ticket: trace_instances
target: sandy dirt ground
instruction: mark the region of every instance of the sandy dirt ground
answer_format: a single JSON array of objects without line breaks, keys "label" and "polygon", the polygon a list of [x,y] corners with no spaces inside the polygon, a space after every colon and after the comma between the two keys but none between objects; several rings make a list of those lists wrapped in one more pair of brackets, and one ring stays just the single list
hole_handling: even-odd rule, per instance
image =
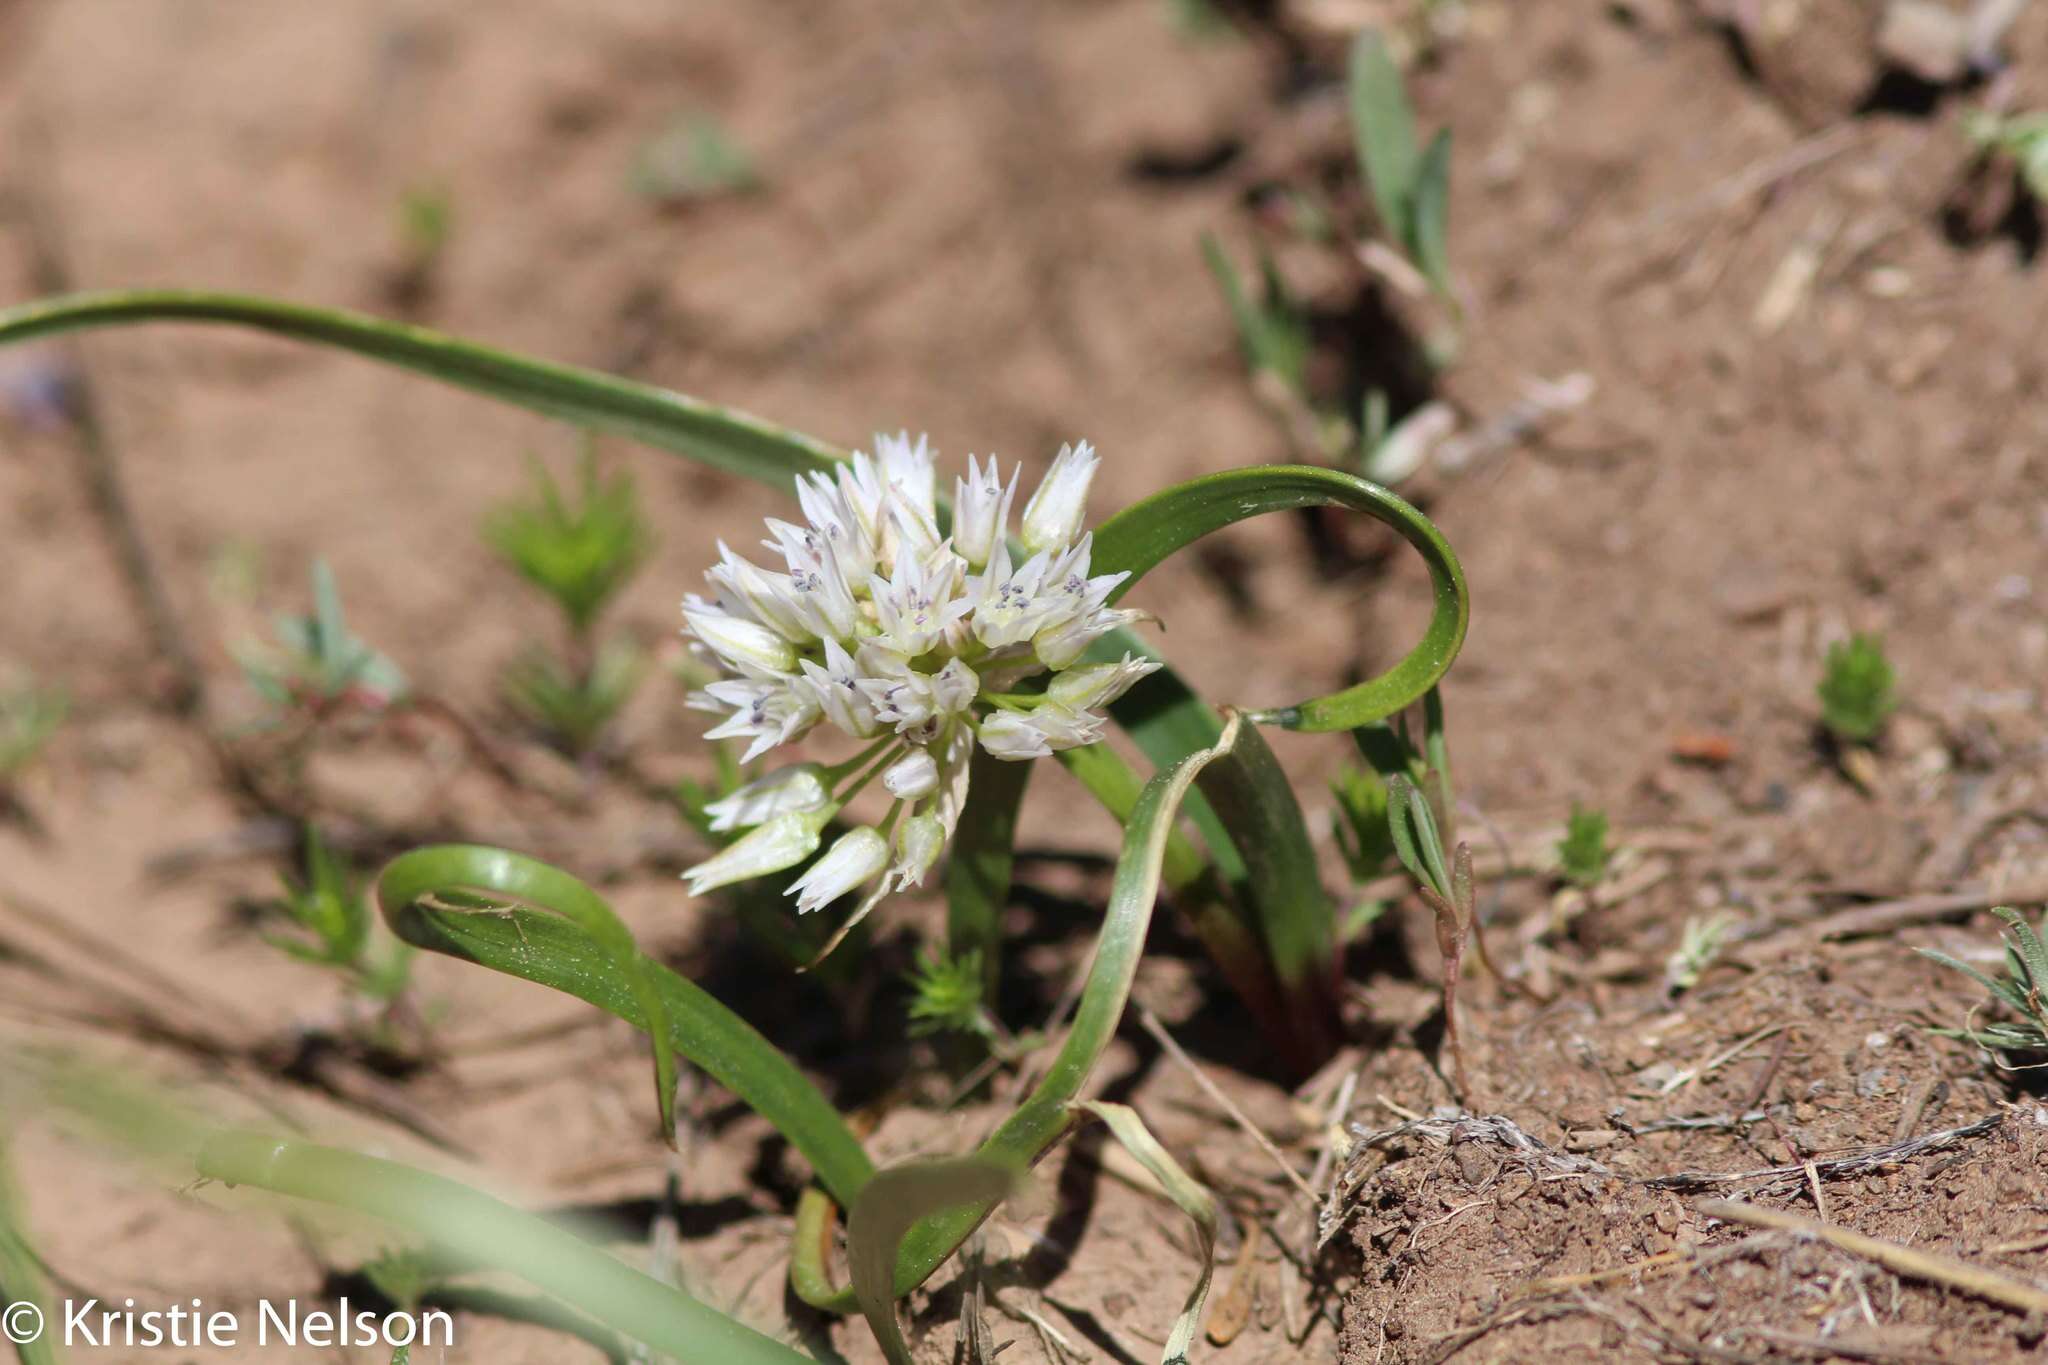
[{"label": "sandy dirt ground", "polygon": [[[1287,1157],[1333,1190],[1322,1249],[1314,1210],[1192,1077],[1131,1021],[1098,1074],[1230,1207],[1205,1361],[1523,1361],[1566,1348],[1610,1360],[1996,1361],[2034,1358],[2048,1321],[1702,1209],[1734,1197],[2048,1283],[2048,1116],[2033,1081],[1927,1029],[1959,1023],[1979,997],[1914,947],[1995,963],[1991,905],[2048,898],[2048,441],[2039,217],[1963,135],[1972,106],[2048,104],[2048,10],[2022,14],[1996,91],[1922,89],[1841,48],[1744,43],[1701,4],[1467,1],[1413,76],[1422,120],[1455,132],[1451,252],[1466,316],[1457,360],[1416,379],[1431,315],[1341,250],[1275,228],[1276,198],[1305,190],[1364,222],[1340,84],[1348,28],[1406,5],[1250,5],[1198,40],[1153,1],[979,5],[363,0],[347,5],[0,0],[0,302],[73,287],[192,284],[350,306],[674,387],[852,446],[880,428],[1041,466],[1066,439],[1101,447],[1098,513],[1195,474],[1298,455],[1250,384],[1196,242],[1209,231],[1242,263],[1265,241],[1317,317],[1320,387],[1449,403],[1467,433],[1497,430],[1540,382],[1590,383],[1580,406],[1407,485],[1461,552],[1476,603],[1470,640],[1445,689],[1491,947],[1511,981],[1468,980],[1469,1121],[1441,1070],[1436,951],[1423,907],[1401,897],[1347,964],[1354,1043],[1305,1089],[1279,1073],[1192,942],[1162,916],[1136,993]],[[861,1363],[881,1359],[865,1329],[805,1310],[783,1280],[800,1161],[727,1095],[696,1087],[679,1157],[660,1144],[636,1035],[564,996],[440,958],[415,973],[435,1043],[402,1065],[366,1049],[346,990],[268,947],[249,908],[274,892],[289,835],[222,772],[259,707],[232,654],[330,562],[358,628],[508,756],[523,781],[496,781],[447,724],[344,728],[317,747],[310,788],[360,860],[454,835],[532,850],[601,883],[646,947],[748,1016],[870,1126],[878,1160],[962,1150],[1007,1112],[997,1092],[947,1108],[947,1079],[904,1033],[898,977],[939,908],[914,900],[881,911],[872,961],[848,984],[794,979],[674,879],[696,847],[661,791],[704,765],[699,723],[666,677],[641,688],[602,767],[575,770],[504,714],[500,668],[553,624],[479,537],[483,509],[524,487],[529,456],[568,469],[574,433],[362,362],[232,333],[159,327],[0,357],[0,392],[53,365],[88,375],[147,546],[208,683],[202,721],[184,716],[86,486],[76,429],[0,414],[0,663],[67,687],[73,712],[0,827],[0,1008],[9,1046],[85,1050],[212,1106],[464,1174],[536,1207],[594,1215],[636,1264],[671,1230],[682,1282],[751,1322]],[[34,1112],[8,1115],[31,1228],[63,1294],[233,1303],[374,1293],[353,1275],[385,1237],[131,1165]],[[1428,580],[1390,537],[1269,516],[1161,569],[1132,599],[1163,618],[1159,644],[1208,696],[1261,704],[1324,692],[1394,661],[1428,619]],[[1042,1166],[1053,1212],[994,1223],[983,1253],[1001,1359],[1154,1360],[1196,1264],[1181,1217],[1116,1178],[1097,1133]],[[1083,957],[1106,883],[1115,827],[1052,773],[1027,807],[1004,1018],[1035,1027]],[[719,537],[744,538],[781,495],[611,440],[603,459],[636,475],[661,541],[610,625],[662,650]],[[1818,736],[1813,692],[1829,642],[1880,631],[1899,670],[1902,708],[1874,753],[1847,766]],[[636,156],[686,114],[713,114],[757,164],[760,190],[663,205],[632,188]],[[1622,861],[1591,897],[1560,892],[1550,847],[1574,801],[1609,811]],[[556,1362],[599,1354],[548,1330],[465,1311],[449,1361]],[[908,1303],[919,1360],[953,1361],[966,1283],[949,1267]],[[1731,947],[1690,992],[1668,992],[1663,969],[1689,916],[1732,914]],[[453,226],[425,278],[410,274],[397,205],[424,186],[446,197]],[[1340,741],[1275,739],[1319,824]],[[277,1361],[380,1358],[304,1348]],[[1379,1136],[1330,1152],[1337,1125]]]}]

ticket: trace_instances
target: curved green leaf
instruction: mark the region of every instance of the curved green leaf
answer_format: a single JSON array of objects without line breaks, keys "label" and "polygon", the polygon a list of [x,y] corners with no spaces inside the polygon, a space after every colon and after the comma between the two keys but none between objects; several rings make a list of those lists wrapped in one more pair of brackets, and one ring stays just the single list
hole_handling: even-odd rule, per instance
[{"label": "curved green leaf", "polygon": [[[579,880],[548,865],[505,850],[450,844],[405,853],[386,868],[377,885],[379,907],[396,935],[408,943],[492,968],[576,996],[652,1033],[649,1020],[667,1019],[662,1044],[693,1061],[770,1122],[810,1161],[822,1183],[843,1201],[853,1199],[873,1173],[873,1166],[837,1112],[791,1062],[752,1027],[694,984],[632,950],[639,970],[627,970],[617,950],[591,931],[599,913],[616,921],[608,906]],[[503,898],[535,909],[481,905],[475,896]]]},{"label": "curved green leaf", "polygon": [[1010,1195],[1020,1178],[1018,1169],[983,1155],[960,1158],[908,1162],[878,1172],[855,1203],[848,1221],[848,1257],[852,1291],[891,1365],[914,1365],[896,1319],[893,1275],[904,1236],[920,1221],[954,1208],[990,1209]]},{"label": "curved green leaf", "polygon": [[454,1180],[389,1161],[339,1149],[253,1132],[227,1132],[214,1136],[199,1149],[196,1166],[203,1177],[348,1209],[399,1227],[480,1266],[507,1271],[613,1329],[687,1365],[811,1365],[807,1357],[678,1290],[633,1269],[563,1229]]},{"label": "curved green leaf", "polygon": [[695,400],[658,387],[579,368],[540,361],[422,328],[350,312],[222,293],[175,290],[135,290],[64,296],[0,311],[0,346],[58,333],[150,321],[230,324],[336,348],[419,372],[459,387],[577,425],[621,435],[786,489],[798,474],[830,467],[844,456],[838,449],[744,413]]},{"label": "curved green leaf", "polygon": [[1211,1191],[1190,1176],[1156,1139],[1134,1109],[1121,1104],[1086,1100],[1075,1106],[1102,1120],[1128,1152],[1158,1181],[1162,1190],[1195,1224],[1201,1269],[1163,1348],[1162,1365],[1187,1365],[1213,1275],[1219,1213]]},{"label": "curved green leaf", "polygon": [[[1230,524],[1269,512],[1333,505],[1365,513],[1394,528],[1420,553],[1430,574],[1435,596],[1434,613],[1421,641],[1394,666],[1377,677],[1330,695],[1251,714],[1253,720],[1313,733],[1350,729],[1392,715],[1423,696],[1445,673],[1462,645],[1469,621],[1469,600],[1461,566],[1447,541],[1427,517],[1387,489],[1351,474],[1316,465],[1253,466],[1197,478],[1160,492],[1119,512],[1096,529],[1092,570],[1097,573],[1130,572],[1116,594],[1120,598],[1169,555]],[[1124,700],[1140,695],[1144,683]]]},{"label": "curved green leaf", "polygon": [[[1146,785],[1131,813],[1089,974],[1068,1033],[1040,1083],[1018,1109],[984,1141],[974,1156],[1013,1169],[1024,1169],[1059,1139],[1071,1121],[1070,1109],[1121,1021],[1156,902],[1169,832],[1189,788],[1204,767],[1231,751],[1241,733],[1241,717],[1231,712],[1216,746],[1190,755],[1155,775]],[[895,1292],[900,1298],[925,1281],[988,1215],[997,1201],[985,1198],[923,1218],[903,1237],[896,1265]],[[791,1282],[801,1292],[825,1287],[816,1236],[799,1236],[797,1255],[807,1263]],[[850,1289],[813,1305],[845,1313],[859,1305]],[[813,1201],[805,1225],[813,1230],[827,1226],[827,1213]]]}]

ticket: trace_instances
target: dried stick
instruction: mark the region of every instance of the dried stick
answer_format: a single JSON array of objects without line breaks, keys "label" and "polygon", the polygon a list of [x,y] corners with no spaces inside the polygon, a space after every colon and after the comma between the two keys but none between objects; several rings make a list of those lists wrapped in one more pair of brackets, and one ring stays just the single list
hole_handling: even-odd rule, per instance
[{"label": "dried stick", "polygon": [[1316,1192],[1266,1135],[1215,1084],[1193,1061],[1146,1006],[1138,1004],[1136,1008],[1140,1024],[1162,1047],[1175,1062],[1188,1072],[1205,1094],[1215,1103],[1266,1153],[1313,1206],[1320,1202]]},{"label": "dried stick", "polygon": [[1872,1261],[1902,1276],[1933,1282],[2021,1312],[2048,1315],[2048,1292],[2017,1278],[1942,1254],[1926,1252],[1798,1215],[1735,1201],[1715,1200],[1699,1204],[1699,1212],[1708,1216],[1754,1227],[1790,1232],[1823,1241],[1838,1249]]}]

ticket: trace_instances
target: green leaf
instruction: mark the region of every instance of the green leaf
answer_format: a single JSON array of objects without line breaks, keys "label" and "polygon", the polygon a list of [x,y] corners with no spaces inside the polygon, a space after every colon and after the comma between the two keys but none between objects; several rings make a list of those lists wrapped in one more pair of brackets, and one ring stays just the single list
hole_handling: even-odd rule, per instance
[{"label": "green leaf", "polygon": [[1002,958],[1000,918],[1010,896],[1017,818],[1033,764],[998,760],[977,745],[972,756],[967,803],[954,833],[945,876],[949,953],[956,959],[978,954],[985,998],[995,999]]},{"label": "green leaf", "polygon": [[686,1365],[810,1365],[808,1358],[684,1293],[631,1268],[565,1230],[453,1180],[382,1159],[268,1134],[232,1131],[213,1136],[199,1151],[195,1165],[205,1178],[343,1208],[387,1222],[481,1266],[512,1273],[590,1317]]},{"label": "green leaf", "polygon": [[1383,232],[1398,242],[1406,243],[1418,177],[1418,141],[1412,107],[1407,96],[1402,73],[1393,61],[1378,30],[1367,28],[1359,33],[1351,52],[1349,90],[1353,132],[1362,174],[1369,189]]},{"label": "green leaf", "polygon": [[1410,257],[1441,296],[1452,298],[1448,249],[1448,228],[1451,133],[1446,128],[1434,136],[1420,164],[1410,207],[1411,217],[1407,232]]},{"label": "green leaf", "polygon": [[1162,1356],[1162,1365],[1186,1365],[1213,1276],[1218,1212],[1213,1196],[1202,1184],[1192,1178],[1154,1137],[1137,1113],[1126,1105],[1088,1100],[1076,1106],[1101,1119],[1127,1151],[1158,1180],[1170,1199],[1195,1222],[1201,1265],[1199,1276],[1170,1332]]},{"label": "green leaf", "polygon": [[890,1365],[914,1365],[896,1319],[893,1275],[905,1235],[921,1221],[962,1206],[976,1211],[976,1222],[1011,1193],[1020,1179],[1020,1169],[985,1155],[960,1158],[910,1162],[877,1172],[853,1207],[848,1220],[848,1260],[853,1292]]},{"label": "green leaf", "polygon": [[[1192,754],[1154,776],[1145,787],[1128,822],[1103,923],[1072,1026],[1035,1090],[982,1144],[975,1156],[1022,1170],[1062,1135],[1070,1122],[1070,1109],[1121,1021],[1158,895],[1168,832],[1192,784],[1203,768],[1232,750],[1244,729],[1240,716],[1232,714],[1216,747]],[[924,1217],[905,1234],[896,1264],[895,1292],[898,1297],[921,1285],[973,1231],[995,1206],[992,1198]],[[804,1262],[791,1281],[808,1303],[836,1311],[852,1311],[858,1302],[849,1290],[826,1298],[817,1232],[826,1225],[825,1211],[801,1209],[797,1253]]]},{"label": "green leaf", "polygon": [[[1288,465],[1236,469],[1187,481],[1131,505],[1102,524],[1094,535],[1093,573],[1130,572],[1111,600],[1124,596],[1154,567],[1175,552],[1224,527],[1263,513],[1318,506],[1341,506],[1370,515],[1395,529],[1420,553],[1431,576],[1435,600],[1433,615],[1421,641],[1385,673],[1340,692],[1252,714],[1254,720],[1312,733],[1349,729],[1389,717],[1425,695],[1450,666],[1463,642],[1469,619],[1469,601],[1462,570],[1449,544],[1428,518],[1387,489],[1351,474],[1318,466]],[[1197,715],[1178,697],[1170,708],[1179,743],[1192,742],[1203,726],[1215,726],[1214,716],[1190,693]],[[1140,698],[1162,675],[1153,675],[1124,699]]]},{"label": "green leaf", "polygon": [[[41,1260],[29,1240],[4,1132],[0,1132],[0,1310],[5,1310],[8,1340],[13,1341],[16,1329],[28,1325],[20,1320],[36,1313],[46,1328],[55,1325]],[[20,1365],[58,1365],[53,1332],[47,1330],[28,1340],[14,1343]]]},{"label": "green leaf", "polygon": [[[407,943],[493,968],[579,997],[649,1032],[655,1043],[658,1074],[669,1079],[660,1099],[672,1121],[675,1053],[690,1059],[774,1125],[812,1164],[820,1180],[843,1200],[852,1198],[873,1172],[871,1164],[837,1112],[783,1054],[701,988],[642,956],[607,905],[579,880],[536,860],[499,849],[451,844],[403,854],[385,869],[377,888],[380,908],[394,932]],[[482,907],[469,898],[478,895],[511,900],[536,909]]]},{"label": "green leaf", "polygon": [[1198,782],[1235,838],[1246,862],[1248,893],[1264,948],[1288,1005],[1288,1021],[1298,1067],[1307,1071],[1326,1057],[1341,1035],[1336,978],[1335,910],[1319,879],[1317,858],[1297,799],[1274,754],[1255,728],[1245,727],[1231,750],[1205,769]]},{"label": "green leaf", "polygon": [[532,359],[416,327],[349,312],[211,292],[142,289],[64,296],[0,311],[0,346],[48,335],[153,320],[237,325],[341,349],[413,370],[449,383],[532,411],[683,454],[714,467],[788,489],[796,474],[833,467],[842,452],[763,420],[652,386],[591,371]]}]

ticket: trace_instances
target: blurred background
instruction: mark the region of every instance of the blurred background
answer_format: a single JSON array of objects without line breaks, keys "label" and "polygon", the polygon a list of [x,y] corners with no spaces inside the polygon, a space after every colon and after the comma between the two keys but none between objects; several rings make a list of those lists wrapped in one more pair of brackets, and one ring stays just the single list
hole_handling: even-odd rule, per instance
[{"label": "blurred background", "polygon": [[[231,0],[0,0],[0,303],[66,289],[182,284],[350,307],[668,386],[852,447],[877,430],[928,432],[948,463],[992,452],[1036,471],[1069,439],[1101,448],[1095,517],[1175,481],[1247,463],[1351,458],[1302,433],[1312,414],[1435,413],[1400,480],[1462,553],[1476,601],[1470,642],[1447,687],[1461,797],[1508,834],[1554,826],[1580,800],[1629,825],[1692,830],[1727,856],[1574,933],[1586,958],[1624,942],[1661,962],[1686,911],[1755,882],[1904,894],[1987,874],[2048,878],[2048,846],[2031,817],[1966,840],[1983,812],[2041,811],[2048,584],[2048,290],[2038,262],[2045,153],[1996,122],[2048,107],[2048,9],[2001,7],[1662,0],[1050,0],[977,4],[525,0],[258,5]],[[438,960],[418,968],[452,1043],[555,1029],[557,1052],[482,1054],[422,1090],[396,1071],[329,1064],[310,1043],[351,1008],[344,985],[279,966],[250,918],[296,838],[221,758],[266,712],[237,660],[281,612],[306,613],[314,561],[330,566],[353,627],[440,709],[294,756],[352,854],[370,863],[394,833],[503,841],[599,876],[642,938],[680,964],[714,963],[729,937],[675,883],[691,834],[650,796],[707,764],[673,672],[678,600],[781,496],[619,440],[597,444],[598,468],[634,479],[653,534],[649,557],[606,618],[650,663],[596,759],[556,753],[506,706],[504,668],[557,622],[481,534],[488,510],[531,487],[533,461],[572,481],[585,443],[570,430],[359,361],[239,333],[164,326],[0,353],[0,666],[69,698],[65,722],[16,777],[0,842],[0,1010],[16,1026],[158,1045],[108,979],[204,1026],[212,1068],[300,1069],[325,1102],[479,1153],[520,1187],[591,1204],[644,1196],[660,1165],[631,1044],[561,999]],[[1428,619],[1428,581],[1391,534],[1325,518],[1266,517],[1181,556],[1132,599],[1163,618],[1158,644],[1211,698],[1266,704],[1330,690],[1398,659]],[[207,1222],[30,1132],[22,1150],[52,1258],[114,1283],[302,1276],[289,1230]],[[1447,300],[1390,260],[1358,171],[1343,77],[1351,39],[1366,25],[1386,31],[1422,128],[1452,130]],[[1817,733],[1813,694],[1827,647],[1857,631],[1883,636],[1903,700],[1883,745],[1847,779]],[[724,1254],[772,1261],[745,1219],[783,1208],[746,1141],[700,1145],[686,1177]],[[1253,374],[1202,237],[1303,339],[1298,375]],[[1106,850],[1114,828],[1045,782],[1025,818],[1030,846]],[[1308,792],[1339,767],[1342,746],[1281,735],[1275,747]],[[104,494],[115,469],[158,604],[140,597]],[[180,713],[169,629],[197,663],[203,725]],[[1055,858],[1042,875],[1057,892],[1086,875]],[[155,986],[89,945],[116,943]]]}]

